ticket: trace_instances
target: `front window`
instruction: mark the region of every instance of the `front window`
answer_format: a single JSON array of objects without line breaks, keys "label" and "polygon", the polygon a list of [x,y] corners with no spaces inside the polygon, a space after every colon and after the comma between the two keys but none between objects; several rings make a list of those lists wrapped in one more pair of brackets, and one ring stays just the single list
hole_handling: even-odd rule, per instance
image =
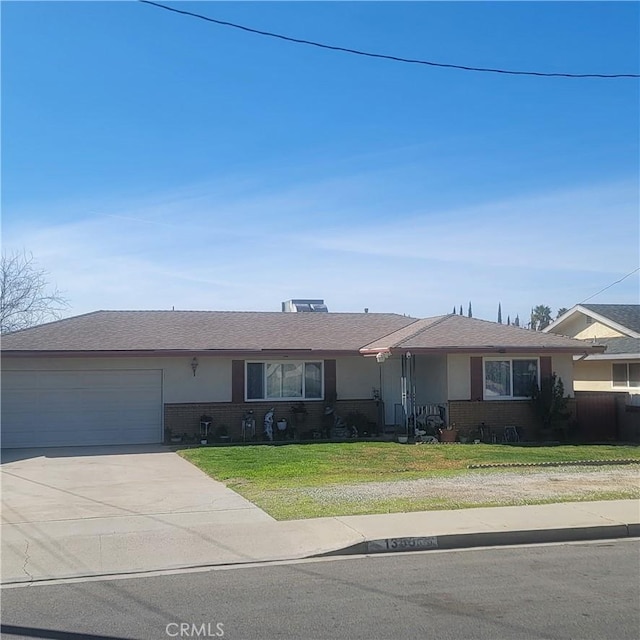
[{"label": "front window", "polygon": [[622,388],[640,388],[640,363],[614,363],[612,366],[612,386]]},{"label": "front window", "polygon": [[323,371],[322,362],[303,362],[288,361],[284,362],[247,362],[246,367],[246,400],[280,400],[323,399]]},{"label": "front window", "polygon": [[502,399],[525,398],[530,397],[533,384],[538,384],[538,359],[526,358],[484,359],[484,399]]}]

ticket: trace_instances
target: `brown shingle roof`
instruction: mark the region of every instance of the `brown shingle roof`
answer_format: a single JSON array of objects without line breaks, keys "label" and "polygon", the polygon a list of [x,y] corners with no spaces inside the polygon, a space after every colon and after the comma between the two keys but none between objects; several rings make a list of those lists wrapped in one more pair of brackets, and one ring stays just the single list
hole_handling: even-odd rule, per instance
[{"label": "brown shingle roof", "polygon": [[457,351],[467,349],[474,350],[491,349],[542,350],[549,349],[582,352],[591,350],[591,346],[582,341],[553,334],[540,332],[452,314],[419,320],[411,325],[381,339],[376,340],[366,346],[363,351],[372,351],[386,349],[399,349]]},{"label": "brown shingle roof", "polygon": [[36,352],[41,351],[67,352],[72,351],[165,351],[180,350],[197,351],[214,350],[295,350],[358,351],[363,345],[415,322],[416,319],[395,314],[246,312],[184,311],[97,311],[5,335],[2,339],[2,351]]},{"label": "brown shingle roof", "polygon": [[602,351],[603,347],[595,347],[582,341],[550,333],[543,333],[455,315],[418,319],[394,314],[178,311],[100,311],[42,325],[2,336],[2,353],[75,352],[255,351],[314,350],[318,351],[371,352],[388,349],[425,351],[494,350],[502,349],[561,350],[573,352]]}]

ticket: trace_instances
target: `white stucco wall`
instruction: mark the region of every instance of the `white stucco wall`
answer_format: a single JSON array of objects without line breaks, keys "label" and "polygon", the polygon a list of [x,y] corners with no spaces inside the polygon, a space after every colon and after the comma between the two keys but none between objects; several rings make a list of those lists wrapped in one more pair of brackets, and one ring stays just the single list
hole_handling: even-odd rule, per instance
[{"label": "white stucco wall", "polygon": [[575,391],[613,391],[612,384],[612,366],[610,361],[584,361],[579,361],[575,363],[574,374],[575,380],[574,385]]},{"label": "white stucco wall", "polygon": [[231,359],[198,357],[199,366],[194,377],[191,365],[192,357],[156,358],[123,358],[115,357],[93,358],[14,358],[2,357],[2,371],[25,371],[37,369],[50,371],[79,370],[94,370],[161,369],[163,373],[163,403],[196,402],[231,402]]},{"label": "white stucco wall", "polygon": [[[612,361],[602,360],[582,360],[576,362],[574,371],[576,391],[592,391],[619,392],[627,391],[633,394],[640,394],[640,389],[617,387],[614,388],[612,382]],[[640,363],[640,359],[631,359],[627,360],[615,360],[616,363],[622,363],[626,362],[635,363]]]},{"label": "white stucco wall", "polygon": [[336,358],[336,385],[337,397],[342,400],[353,399],[371,399],[373,395],[373,388],[380,389],[380,366],[374,357],[353,356],[353,357]]},{"label": "white stucco wall", "polygon": [[447,382],[448,400],[469,400],[471,396],[470,369],[470,356],[462,354],[447,355]]},{"label": "white stucco wall", "polygon": [[447,357],[444,355],[436,355],[430,356],[416,355],[416,403],[420,405],[423,404],[437,404],[447,402]]},{"label": "white stucco wall", "polygon": [[[61,370],[161,369],[163,373],[163,403],[231,402],[231,358],[198,357],[199,366],[194,377],[191,365],[191,356],[168,358],[121,358],[117,357],[95,358],[18,358],[2,357],[2,371]],[[401,362],[399,357],[392,357],[380,365],[374,358],[354,357],[336,358],[336,379],[338,399],[371,399],[373,388],[380,388],[380,377],[382,373],[382,389],[387,425],[395,422],[395,405],[401,403]],[[455,355],[443,356],[416,356],[416,400],[418,404],[442,403],[447,400],[468,400],[470,396],[470,355]],[[576,390],[611,390],[611,363],[581,362],[576,367]],[[552,364],[553,370],[562,377],[567,392],[573,394],[572,378],[573,364],[571,355],[553,355]]]},{"label": "white stucco wall", "polygon": [[564,321],[552,332],[580,339],[590,339],[595,338],[620,337],[624,334],[600,322],[593,320],[589,325],[587,322],[587,316],[580,314],[578,316]]},{"label": "white stucco wall", "polygon": [[574,397],[574,388],[573,384],[574,374],[574,364],[572,354],[557,354],[552,356],[552,372],[555,372],[562,380],[565,391],[565,395],[569,395],[570,397]]},{"label": "white stucco wall", "polygon": [[395,406],[402,403],[401,392],[401,360],[397,355],[387,360],[382,364],[383,396],[385,415],[385,424],[390,425],[395,424]]}]

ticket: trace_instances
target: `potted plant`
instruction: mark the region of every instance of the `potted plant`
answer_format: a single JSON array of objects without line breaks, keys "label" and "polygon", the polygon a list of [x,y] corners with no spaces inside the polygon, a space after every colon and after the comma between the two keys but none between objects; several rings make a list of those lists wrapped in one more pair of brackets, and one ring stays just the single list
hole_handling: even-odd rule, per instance
[{"label": "potted plant", "polygon": [[222,424],[217,427],[215,437],[218,442],[230,442],[230,439],[226,425]]},{"label": "potted plant", "polygon": [[292,405],[290,410],[293,416],[293,422],[295,426],[302,426],[306,421],[307,416],[308,412],[304,404],[304,402],[300,401],[293,405]]},{"label": "potted plant", "polygon": [[174,443],[181,443],[182,441],[182,436],[173,434],[172,429],[166,427],[165,432],[165,442]]},{"label": "potted plant", "polygon": [[439,434],[440,432],[440,441],[443,442],[452,443],[456,441],[458,437],[458,430],[454,423],[446,428],[440,429]]}]

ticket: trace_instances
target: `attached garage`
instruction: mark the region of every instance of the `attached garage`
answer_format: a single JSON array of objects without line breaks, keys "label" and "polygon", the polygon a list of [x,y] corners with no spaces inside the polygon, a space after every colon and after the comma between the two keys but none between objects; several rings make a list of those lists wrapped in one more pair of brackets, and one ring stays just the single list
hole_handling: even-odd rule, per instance
[{"label": "attached garage", "polygon": [[137,444],[158,443],[162,441],[162,370],[56,370],[2,371],[2,448]]}]

